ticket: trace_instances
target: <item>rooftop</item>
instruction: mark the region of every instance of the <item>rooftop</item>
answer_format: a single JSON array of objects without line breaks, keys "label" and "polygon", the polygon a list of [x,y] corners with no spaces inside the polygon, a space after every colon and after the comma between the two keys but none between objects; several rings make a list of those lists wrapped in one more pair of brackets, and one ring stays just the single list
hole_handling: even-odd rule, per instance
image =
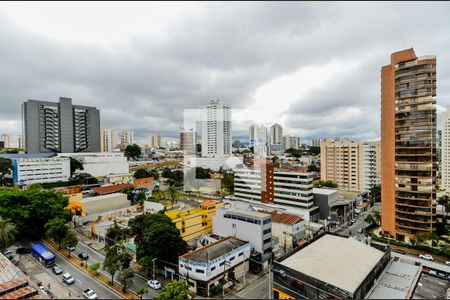
[{"label": "rooftop", "polygon": [[331,195],[338,192],[338,190],[336,189],[317,188],[313,188],[313,192],[314,194]]},{"label": "rooftop", "polygon": [[[126,194],[122,193],[114,193],[112,194],[108,194],[97,196],[87,197],[82,199],[81,202],[84,203],[92,202],[96,201],[100,201],[106,199],[117,197],[119,195],[124,195],[126,196]],[[124,198],[127,199],[126,197]]]},{"label": "rooftop", "polygon": [[382,258],[384,253],[370,246],[351,238],[345,238],[327,234],[280,262],[283,265],[299,272],[335,286],[354,294],[360,285]]},{"label": "rooftop", "polygon": [[189,253],[180,256],[188,260],[196,262],[204,262],[204,263],[215,260],[223,255],[241,247],[245,245],[250,243],[245,241],[232,237],[225,238]]},{"label": "rooftop", "polygon": [[392,261],[386,270],[379,279],[375,287],[367,298],[370,299],[409,299],[412,295],[418,279],[420,275],[420,267],[415,265],[397,261]]},{"label": "rooftop", "polygon": [[296,224],[302,221],[304,219],[303,218],[297,215],[285,213],[278,213],[277,211],[259,210],[257,211],[266,214],[270,214],[272,217],[272,222],[285,224],[290,225]]},{"label": "rooftop", "polygon": [[[269,216],[267,214],[251,210],[232,209],[226,209],[228,213],[235,215],[239,215],[239,216],[255,218],[261,219],[265,219]],[[219,208],[221,209],[225,209],[226,208]]]},{"label": "rooftop", "polygon": [[123,184],[120,184],[107,186],[103,186],[91,189],[94,191],[94,192],[100,195],[110,194],[116,192],[120,191],[125,188],[128,187],[132,187],[132,185],[127,183]]}]

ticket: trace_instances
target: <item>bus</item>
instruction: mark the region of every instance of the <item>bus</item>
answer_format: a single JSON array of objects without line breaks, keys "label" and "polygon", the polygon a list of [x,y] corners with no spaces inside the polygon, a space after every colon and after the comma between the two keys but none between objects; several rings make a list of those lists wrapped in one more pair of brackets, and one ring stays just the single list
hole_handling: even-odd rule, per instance
[{"label": "bus", "polygon": [[41,244],[33,244],[31,248],[33,257],[41,262],[44,266],[48,268],[54,266],[55,264],[55,259],[56,259],[55,255],[48,250]]}]

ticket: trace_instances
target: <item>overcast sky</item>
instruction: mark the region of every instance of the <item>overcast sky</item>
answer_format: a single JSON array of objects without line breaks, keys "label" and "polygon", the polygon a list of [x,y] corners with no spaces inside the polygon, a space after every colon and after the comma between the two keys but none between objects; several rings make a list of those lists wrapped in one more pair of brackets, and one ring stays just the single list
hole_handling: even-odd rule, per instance
[{"label": "overcast sky", "polygon": [[[28,99],[57,101],[60,96],[72,98],[74,104],[95,106],[100,109],[102,127],[133,128],[137,139],[146,142],[153,131],[175,138],[183,121],[183,110],[200,108],[217,97],[236,109],[250,108],[270,111],[270,121],[282,123],[285,133],[300,136],[304,141],[316,137],[346,137],[371,140],[380,139],[380,67],[389,63],[391,52],[414,46],[417,55],[437,55],[437,73],[438,113],[450,104],[450,7],[448,3],[374,3],[258,2],[236,3],[135,3],[105,2],[29,3],[0,3],[0,133],[10,133],[16,145],[16,135],[21,133],[20,104]],[[233,137],[246,138],[248,134],[245,121],[233,127]],[[255,117],[249,114],[248,121]]]}]

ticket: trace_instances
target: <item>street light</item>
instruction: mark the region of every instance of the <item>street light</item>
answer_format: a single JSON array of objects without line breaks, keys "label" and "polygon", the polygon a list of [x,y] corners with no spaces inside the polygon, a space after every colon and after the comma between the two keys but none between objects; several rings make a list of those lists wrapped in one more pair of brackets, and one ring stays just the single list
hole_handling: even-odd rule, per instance
[{"label": "street light", "polygon": [[157,259],[158,258],[154,258],[153,260],[152,258],[153,266],[153,280],[155,280],[155,262]]}]

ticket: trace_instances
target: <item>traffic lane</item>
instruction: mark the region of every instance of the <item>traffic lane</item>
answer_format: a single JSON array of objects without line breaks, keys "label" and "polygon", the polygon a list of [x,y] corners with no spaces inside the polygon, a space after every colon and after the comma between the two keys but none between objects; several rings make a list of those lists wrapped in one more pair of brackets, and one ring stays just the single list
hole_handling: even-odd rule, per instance
[{"label": "traffic lane", "polygon": [[106,299],[122,299],[119,295],[109,289],[92,277],[81,270],[70,262],[63,258],[61,254],[54,252],[56,256],[56,263],[63,269],[63,273],[59,275],[55,275],[50,271],[53,276],[57,276],[60,281],[62,281],[62,274],[68,272],[75,278],[75,282],[67,287],[71,288],[77,294],[82,295],[83,291],[90,288],[96,292],[99,298]]},{"label": "traffic lane", "polygon": [[[79,242],[76,247],[76,249],[73,253],[78,259],[78,254],[82,252],[86,252],[89,256],[88,261],[88,265],[93,264],[98,262],[102,264],[98,271],[109,278],[111,277],[110,274],[105,271],[102,266],[104,260],[104,256],[100,253],[94,249],[93,249],[84,243],[83,242]],[[135,273],[135,277],[130,280],[129,289],[135,292],[142,287],[146,286],[149,290],[149,292],[143,295],[143,298],[148,299],[152,299],[156,297],[159,292],[152,289],[147,285],[147,280]]]},{"label": "traffic lane", "polygon": [[269,282],[269,277],[267,272],[266,274],[254,282],[247,286],[242,290],[237,293],[228,296],[227,298],[234,299],[232,298],[251,299],[267,299],[269,295],[269,289],[270,291]]}]

